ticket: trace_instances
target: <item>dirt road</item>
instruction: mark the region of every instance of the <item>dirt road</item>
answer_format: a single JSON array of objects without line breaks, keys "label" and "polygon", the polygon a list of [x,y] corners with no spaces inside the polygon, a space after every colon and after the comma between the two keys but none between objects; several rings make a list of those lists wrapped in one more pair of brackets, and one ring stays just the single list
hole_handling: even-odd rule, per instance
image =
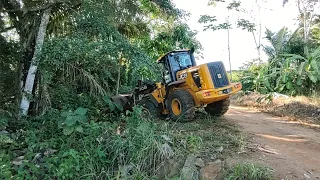
[{"label": "dirt road", "polygon": [[[247,152],[240,155],[238,161],[256,162],[273,168],[278,179],[320,179],[320,130],[315,130],[315,128],[299,125],[294,121],[290,121],[285,118],[275,117],[271,115],[263,113],[243,107],[239,107],[231,106],[228,112],[224,117],[226,120],[231,121],[239,125],[249,136],[249,142]],[[311,126],[318,126],[316,125],[308,125]]]}]

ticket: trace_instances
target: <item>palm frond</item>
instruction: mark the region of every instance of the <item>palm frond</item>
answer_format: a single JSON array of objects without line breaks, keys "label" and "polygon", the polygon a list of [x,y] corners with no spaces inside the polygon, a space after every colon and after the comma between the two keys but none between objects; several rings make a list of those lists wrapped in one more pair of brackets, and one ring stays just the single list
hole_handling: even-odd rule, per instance
[{"label": "palm frond", "polygon": [[83,87],[85,87],[89,88],[89,92],[91,95],[98,96],[104,96],[107,94],[105,90],[95,78],[94,76],[87,71],[82,68],[81,68],[69,63],[66,63],[64,67],[65,67],[64,71],[64,75],[66,78],[70,78],[73,81],[79,81]]},{"label": "palm frond", "polygon": [[287,29],[288,28],[283,27],[280,31],[276,33],[273,41],[273,46],[274,46],[277,53],[281,52],[285,41],[286,41]]},{"label": "palm frond", "polygon": [[270,30],[271,29],[266,28],[266,33],[265,31],[266,37],[265,38],[269,41],[271,42],[272,41],[272,37],[273,37],[275,33]]},{"label": "palm frond", "polygon": [[291,35],[288,40],[287,42],[290,43],[292,40],[296,35],[300,28],[299,26]]}]

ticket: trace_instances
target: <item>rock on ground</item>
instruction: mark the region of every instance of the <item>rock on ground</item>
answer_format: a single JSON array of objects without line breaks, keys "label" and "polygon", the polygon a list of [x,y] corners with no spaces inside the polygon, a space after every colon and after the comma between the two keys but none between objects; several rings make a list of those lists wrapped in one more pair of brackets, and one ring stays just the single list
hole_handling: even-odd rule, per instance
[{"label": "rock on ground", "polygon": [[191,155],[188,155],[183,168],[181,171],[181,176],[180,174],[181,179],[186,180],[198,180],[199,178],[199,172],[197,168],[195,163],[197,158],[193,154],[189,154]]},{"label": "rock on ground", "polygon": [[218,160],[214,162],[210,162],[200,170],[200,179],[206,180],[219,179],[218,177],[219,177],[221,170],[221,160]]},{"label": "rock on ground", "polygon": [[201,168],[205,166],[205,163],[204,162],[201,158],[197,158],[195,162],[195,164],[196,166]]}]

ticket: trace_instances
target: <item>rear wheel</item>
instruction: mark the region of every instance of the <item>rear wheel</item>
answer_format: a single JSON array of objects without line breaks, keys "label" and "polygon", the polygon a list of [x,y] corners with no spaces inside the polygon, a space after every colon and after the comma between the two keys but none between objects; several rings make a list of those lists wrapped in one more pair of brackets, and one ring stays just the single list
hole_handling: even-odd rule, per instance
[{"label": "rear wheel", "polygon": [[221,116],[225,114],[228,110],[230,103],[230,99],[229,98],[216,102],[209,104],[205,107],[205,111],[211,115],[214,116]]},{"label": "rear wheel", "polygon": [[142,106],[143,110],[142,108],[143,117],[150,118],[156,118],[160,117],[160,112],[157,106],[148,98],[144,98],[137,104],[141,106]]},{"label": "rear wheel", "polygon": [[193,119],[195,115],[195,107],[194,101],[192,96],[188,91],[184,90],[177,90],[173,92],[173,93],[169,95],[168,102],[168,106],[170,113],[171,118],[182,121],[189,121]]}]

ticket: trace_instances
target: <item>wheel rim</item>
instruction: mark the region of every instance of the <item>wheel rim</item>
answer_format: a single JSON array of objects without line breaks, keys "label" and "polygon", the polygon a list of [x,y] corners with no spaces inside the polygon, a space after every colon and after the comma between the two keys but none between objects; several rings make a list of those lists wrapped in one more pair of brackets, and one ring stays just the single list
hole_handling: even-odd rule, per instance
[{"label": "wheel rim", "polygon": [[177,116],[180,115],[182,110],[181,109],[181,104],[179,100],[175,98],[175,99],[172,100],[172,105],[171,103],[172,112],[175,113],[173,114]]},{"label": "wheel rim", "polygon": [[146,118],[152,117],[151,116],[151,114],[150,110],[144,107],[142,109],[142,116]]}]

